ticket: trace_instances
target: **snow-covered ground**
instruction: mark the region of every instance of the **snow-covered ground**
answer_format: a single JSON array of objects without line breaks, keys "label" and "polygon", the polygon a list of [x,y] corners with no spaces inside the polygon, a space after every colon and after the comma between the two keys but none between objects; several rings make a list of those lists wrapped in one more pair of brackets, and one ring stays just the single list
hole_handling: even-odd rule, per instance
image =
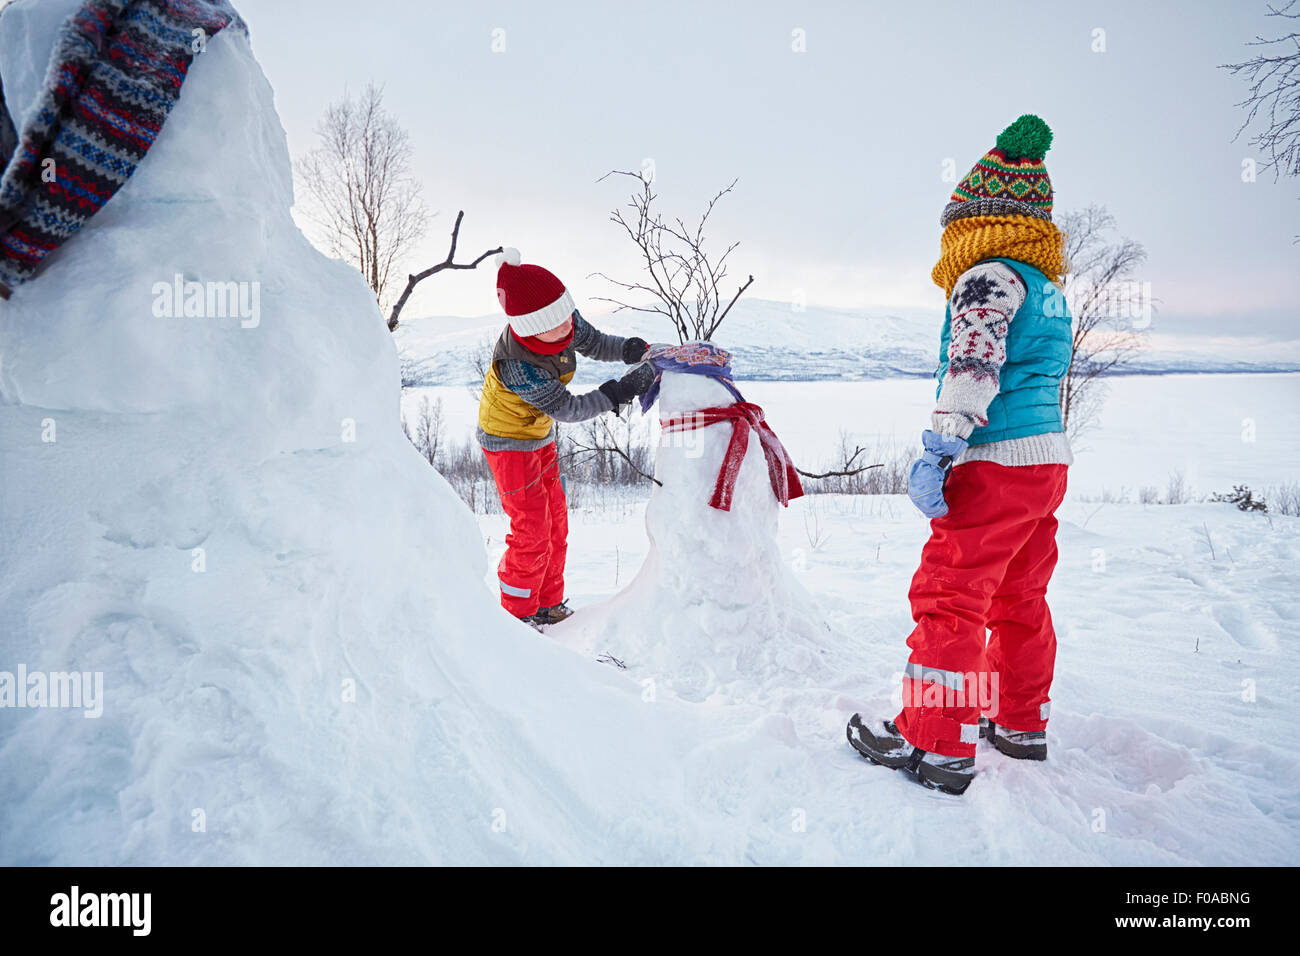
[{"label": "snow-covered ground", "polygon": [[[1240,513],[1228,505],[1153,506],[1068,503],[1061,509],[1060,564],[1049,595],[1060,639],[1047,764],[1023,764],[981,747],[976,781],[959,806],[862,761],[844,742],[845,719],[862,708],[891,709],[912,628],[905,594],[928,528],[904,497],[813,496],[796,501],[781,517],[777,540],[793,574],[821,608],[827,628],[813,646],[806,638],[774,642],[762,664],[746,667],[731,644],[707,652],[679,673],[663,672],[649,656],[624,655],[624,678],[656,689],[661,701],[681,689],[701,712],[741,719],[741,728],[730,739],[702,745],[690,785],[695,800],[748,829],[751,862],[1151,864],[1293,865],[1300,857],[1300,758],[1294,690],[1300,674],[1300,520]],[[647,552],[643,507],[622,517],[577,512],[571,520],[568,580],[573,605],[587,607],[549,635],[591,657],[610,649],[583,627],[585,614],[608,615],[600,603],[626,586]],[[492,553],[500,554],[505,518],[479,518]],[[702,673],[726,676],[702,691]]]},{"label": "snow-covered ground", "polygon": [[[912,624],[905,596],[928,526],[903,497],[809,496],[779,514],[775,544],[822,629],[773,634],[760,613],[752,642],[694,640],[694,620],[662,586],[662,554],[651,560],[649,580],[636,578],[663,532],[663,504],[655,519],[633,495],[621,509],[576,510],[571,518],[568,582],[576,616],[547,635],[590,659],[610,653],[628,665],[620,675],[663,700],[680,698],[703,712],[740,719],[744,727],[730,748],[709,758],[720,778],[699,783],[712,805],[742,819],[763,850],[746,853],[751,862],[1294,863],[1300,852],[1300,749],[1294,742],[1298,711],[1287,690],[1300,676],[1300,519],[1243,513],[1221,504],[1138,505],[1143,485],[1165,495],[1171,474],[1181,474],[1190,493],[1203,495],[1244,482],[1257,489],[1296,481],[1300,473],[1300,375],[1205,375],[1128,376],[1111,381],[1099,423],[1080,442],[1059,536],[1061,560],[1050,596],[1060,639],[1049,764],[1028,766],[982,750],[979,779],[961,812],[863,762],[843,742],[844,721],[854,710],[891,708]],[[851,442],[902,448],[927,417],[934,393],[928,382],[902,379],[870,382],[741,382],[795,455],[820,464],[848,430]],[[467,388],[408,389],[402,404],[409,415],[424,395],[443,398],[450,436],[468,437],[476,409]],[[483,584],[490,591],[508,522],[503,515],[478,518],[491,559]],[[757,558],[748,552],[700,586],[742,591]],[[763,757],[745,750],[769,739],[782,743]],[[725,632],[731,617],[714,617]]]}]

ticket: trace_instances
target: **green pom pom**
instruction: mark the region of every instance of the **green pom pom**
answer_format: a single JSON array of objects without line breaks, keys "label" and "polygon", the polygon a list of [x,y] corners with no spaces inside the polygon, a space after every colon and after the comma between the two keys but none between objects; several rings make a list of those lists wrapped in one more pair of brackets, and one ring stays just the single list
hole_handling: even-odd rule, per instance
[{"label": "green pom pom", "polygon": [[1033,114],[1024,114],[1017,119],[998,136],[996,145],[1009,160],[1020,159],[1042,160],[1050,147],[1053,135],[1051,130],[1041,118]]}]

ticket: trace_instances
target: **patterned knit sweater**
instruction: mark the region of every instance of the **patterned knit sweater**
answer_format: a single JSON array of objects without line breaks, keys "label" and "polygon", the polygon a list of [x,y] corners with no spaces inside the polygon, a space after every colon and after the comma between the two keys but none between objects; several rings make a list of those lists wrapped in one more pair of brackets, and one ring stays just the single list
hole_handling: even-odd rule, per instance
[{"label": "patterned knit sweater", "polygon": [[[84,0],[60,28],[51,52],[42,89],[22,117],[0,115],[0,298],[8,298],[12,289],[34,277],[46,259],[87,223],[118,191],[147,156],[181,94],[183,81],[206,42],[229,26],[244,32],[245,26],[227,0]],[[13,128],[15,119],[25,123],[21,131]]]},{"label": "patterned knit sweater", "polygon": [[[1026,299],[1026,291],[1022,278],[1002,262],[980,262],[966,271],[955,284],[950,301],[951,331],[948,366],[932,417],[932,430],[968,439],[975,428],[987,424],[986,411],[1000,389],[1000,371],[1006,360],[1006,339],[1011,321]],[[1073,456],[1065,433],[1049,433],[972,446],[958,458],[957,464],[980,459],[1010,466],[1046,464],[1072,464]]]},{"label": "patterned knit sweater", "polygon": [[[559,421],[568,423],[586,421],[612,409],[612,402],[599,389],[575,396],[560,380],[524,360],[502,360],[497,363],[497,373],[503,385],[533,407]],[[600,332],[575,311],[573,342],[575,351],[593,360],[605,362],[622,362],[625,338]],[[522,451],[536,450],[554,441],[554,427],[544,438],[535,441],[498,436],[485,432],[480,425],[476,431],[476,437],[483,448],[489,451],[517,450]]]}]

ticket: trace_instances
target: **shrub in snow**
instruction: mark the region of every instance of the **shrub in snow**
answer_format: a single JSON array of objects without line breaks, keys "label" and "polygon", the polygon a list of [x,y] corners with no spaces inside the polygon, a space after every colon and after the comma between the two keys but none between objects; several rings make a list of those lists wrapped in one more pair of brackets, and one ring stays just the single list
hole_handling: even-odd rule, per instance
[{"label": "shrub in snow", "polygon": [[1210,500],[1217,502],[1225,502],[1234,504],[1239,510],[1247,512],[1268,512],[1267,503],[1261,498],[1257,499],[1249,487],[1244,485],[1235,485],[1231,493],[1215,493]]}]

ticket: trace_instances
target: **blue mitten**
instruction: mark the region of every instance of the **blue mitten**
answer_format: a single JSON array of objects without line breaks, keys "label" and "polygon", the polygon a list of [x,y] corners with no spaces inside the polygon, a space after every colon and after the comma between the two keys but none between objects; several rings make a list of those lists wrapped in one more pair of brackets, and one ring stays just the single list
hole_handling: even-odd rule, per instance
[{"label": "blue mitten", "polygon": [[937,518],[946,515],[949,509],[943,494],[945,482],[955,460],[968,446],[967,441],[954,435],[943,435],[927,429],[922,433],[923,455],[911,465],[908,482],[909,496],[918,509],[928,518]]}]

